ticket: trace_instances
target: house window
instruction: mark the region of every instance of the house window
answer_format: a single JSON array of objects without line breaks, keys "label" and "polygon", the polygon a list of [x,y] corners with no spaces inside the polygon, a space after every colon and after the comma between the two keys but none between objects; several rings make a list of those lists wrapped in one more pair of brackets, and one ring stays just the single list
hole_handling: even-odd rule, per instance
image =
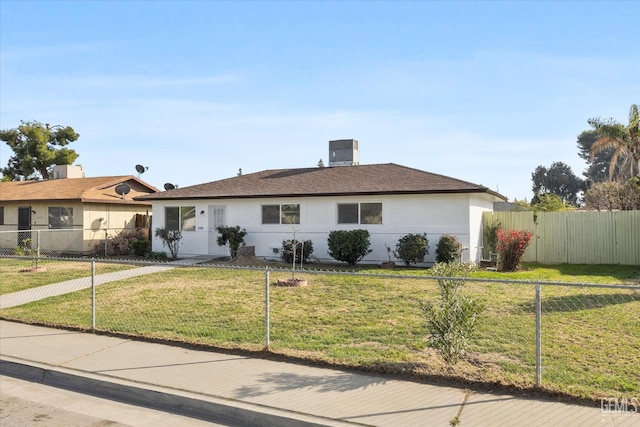
[{"label": "house window", "polygon": [[4,225],[4,207],[2,206],[0,206],[0,225]]},{"label": "house window", "polygon": [[360,203],[360,224],[382,224],[382,203]]},{"label": "house window", "polygon": [[262,205],[262,224],[300,224],[300,204],[275,204],[273,205]]},{"label": "house window", "polygon": [[73,207],[48,207],[48,227],[51,229],[68,229],[73,228]]},{"label": "house window", "polygon": [[338,214],[338,224],[382,224],[382,203],[349,203],[345,204],[337,204]]},{"label": "house window", "polygon": [[178,207],[165,207],[165,226],[166,230],[195,231],[195,206],[182,206]]}]

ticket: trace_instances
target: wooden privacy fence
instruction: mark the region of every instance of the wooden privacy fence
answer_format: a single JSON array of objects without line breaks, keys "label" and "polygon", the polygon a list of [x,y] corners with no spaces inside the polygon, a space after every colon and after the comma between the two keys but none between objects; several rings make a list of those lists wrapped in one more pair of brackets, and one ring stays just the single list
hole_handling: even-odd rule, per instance
[{"label": "wooden privacy fence", "polygon": [[640,265],[640,211],[606,211],[602,212],[590,211],[537,212],[524,211],[522,212],[484,212],[483,217],[483,225],[485,232],[490,225],[498,220],[504,230],[529,230],[534,236],[524,255],[524,262],[586,264],[611,264]]}]

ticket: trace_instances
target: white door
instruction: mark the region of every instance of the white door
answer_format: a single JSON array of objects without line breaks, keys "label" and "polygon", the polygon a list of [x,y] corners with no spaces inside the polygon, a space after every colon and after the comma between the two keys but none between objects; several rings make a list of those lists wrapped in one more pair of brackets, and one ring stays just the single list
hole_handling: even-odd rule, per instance
[{"label": "white door", "polygon": [[230,255],[226,246],[218,246],[217,241],[219,234],[216,230],[217,227],[226,226],[226,206],[222,205],[210,205],[208,208],[208,218],[209,216],[208,232],[209,236],[208,241],[208,253],[211,255],[226,256]]}]

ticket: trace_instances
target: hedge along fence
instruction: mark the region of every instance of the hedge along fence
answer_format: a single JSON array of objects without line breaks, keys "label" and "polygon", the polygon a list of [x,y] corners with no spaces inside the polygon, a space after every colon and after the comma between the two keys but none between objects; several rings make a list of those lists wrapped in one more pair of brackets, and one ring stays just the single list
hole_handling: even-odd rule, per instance
[{"label": "hedge along fence", "polygon": [[586,264],[609,264],[640,265],[640,211],[588,211],[539,212],[525,211],[523,212],[484,212],[483,217],[483,230],[498,220],[503,228],[509,230],[528,230],[533,234],[533,238],[524,255],[524,262]]}]

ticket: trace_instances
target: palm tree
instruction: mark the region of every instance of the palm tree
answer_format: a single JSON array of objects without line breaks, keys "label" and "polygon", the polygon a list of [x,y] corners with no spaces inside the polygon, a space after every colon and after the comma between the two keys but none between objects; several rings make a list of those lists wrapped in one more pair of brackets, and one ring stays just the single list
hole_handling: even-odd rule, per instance
[{"label": "palm tree", "polygon": [[604,120],[600,118],[591,119],[587,122],[593,127],[599,138],[591,145],[590,158],[593,163],[594,155],[609,149],[614,149],[609,168],[609,180],[613,181],[614,171],[619,166],[618,181],[629,179],[640,173],[640,119],[639,108],[637,104],[632,104],[629,113],[629,124],[626,126],[617,122],[612,118]]}]

